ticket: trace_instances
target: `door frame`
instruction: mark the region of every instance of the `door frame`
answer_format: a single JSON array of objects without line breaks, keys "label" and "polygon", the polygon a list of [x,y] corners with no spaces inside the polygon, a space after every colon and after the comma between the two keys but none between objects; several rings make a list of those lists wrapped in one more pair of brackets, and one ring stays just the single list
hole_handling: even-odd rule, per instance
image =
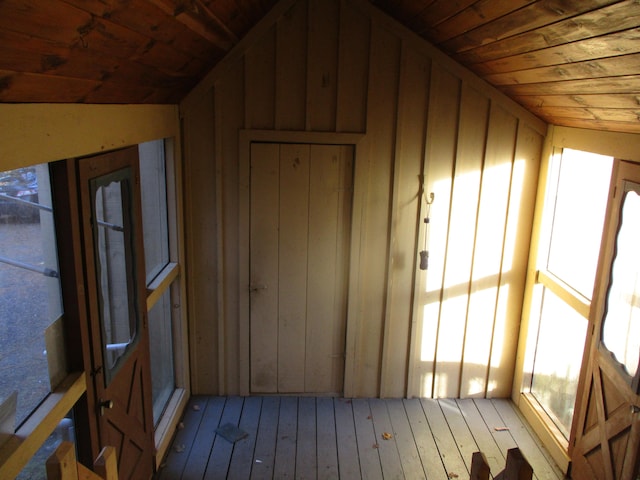
[{"label": "door frame", "polygon": [[[351,396],[353,391],[355,361],[358,330],[355,313],[358,295],[357,288],[360,283],[358,277],[360,257],[360,233],[364,219],[362,213],[367,191],[368,166],[367,162],[362,162],[365,134],[351,133],[257,130],[239,130],[239,233],[238,260],[239,269],[238,284],[239,307],[238,342],[238,374],[240,395],[250,395],[250,297],[249,293],[250,211],[250,168],[251,142],[338,145],[350,145],[354,147],[354,163],[350,250],[348,273],[348,297],[347,304],[345,364],[343,393],[345,397]],[[219,370],[220,393],[225,394],[225,377],[228,373],[226,362],[228,345],[226,341],[225,327],[229,321],[225,314],[225,298],[221,283],[217,288],[218,300],[218,318],[222,320],[218,323],[219,353]],[[216,202],[220,209],[223,204],[223,198],[221,172],[221,159],[218,158],[216,168],[217,175]],[[218,258],[223,259],[224,233],[219,229],[217,233]],[[221,260],[219,268],[223,268]]]}]

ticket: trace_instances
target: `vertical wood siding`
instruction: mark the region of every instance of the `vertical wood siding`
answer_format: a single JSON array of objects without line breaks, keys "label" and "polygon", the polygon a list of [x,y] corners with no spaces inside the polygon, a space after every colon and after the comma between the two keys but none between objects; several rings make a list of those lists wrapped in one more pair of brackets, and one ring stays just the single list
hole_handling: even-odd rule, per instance
[{"label": "vertical wood siding", "polygon": [[[350,278],[348,329],[353,340],[347,347],[345,395],[398,397],[407,396],[463,397],[506,396],[510,393],[540,151],[547,126],[367,4],[354,0],[285,0],[285,13],[258,26],[243,44],[182,103],[185,146],[189,291],[194,393],[233,394],[247,390],[247,333],[241,328],[246,285],[239,285],[244,266],[240,249],[249,244],[239,209],[249,188],[240,164],[239,129],[361,133],[365,135],[357,147],[354,183],[360,186],[353,245]],[[420,271],[418,252],[424,246],[426,205],[421,194],[436,194],[430,209],[428,271]]]}]

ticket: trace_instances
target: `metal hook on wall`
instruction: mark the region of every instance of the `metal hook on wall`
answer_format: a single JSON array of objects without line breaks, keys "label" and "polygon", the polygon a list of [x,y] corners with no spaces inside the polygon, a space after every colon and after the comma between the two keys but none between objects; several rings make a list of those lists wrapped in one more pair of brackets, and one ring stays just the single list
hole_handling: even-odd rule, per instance
[{"label": "metal hook on wall", "polygon": [[426,211],[426,215],[424,219],[425,227],[424,245],[424,249],[420,253],[420,270],[428,270],[428,261],[429,255],[428,251],[430,218],[430,208],[434,201],[435,196],[433,192],[430,192],[428,198],[427,198],[425,193],[425,200],[427,207]]},{"label": "metal hook on wall", "polygon": [[[433,203],[435,195],[434,196],[434,192],[430,192],[429,194],[429,198],[427,199],[426,197],[425,199],[426,204],[429,206]],[[426,196],[426,194],[424,195]]]}]

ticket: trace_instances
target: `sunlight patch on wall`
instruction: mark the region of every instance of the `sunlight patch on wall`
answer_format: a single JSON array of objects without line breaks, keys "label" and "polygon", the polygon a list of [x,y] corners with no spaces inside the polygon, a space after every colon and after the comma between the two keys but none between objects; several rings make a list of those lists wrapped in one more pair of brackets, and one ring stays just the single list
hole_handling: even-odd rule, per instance
[{"label": "sunlight patch on wall", "polygon": [[522,194],[524,186],[526,163],[524,159],[519,159],[514,162],[511,179],[511,188],[510,193],[508,218],[505,235],[505,240],[503,245],[502,268],[503,275],[512,270],[515,256],[515,250],[520,214],[520,210],[522,206]]},{"label": "sunlight patch on wall", "polygon": [[[418,386],[420,396],[434,397],[451,396],[452,391],[459,391],[461,396],[483,396],[497,388],[497,383],[490,373],[506,364],[504,341],[510,341],[514,333],[509,316],[513,313],[510,284],[517,238],[526,160],[520,159],[514,162],[508,161],[489,167],[481,174],[480,170],[455,177],[455,198],[451,199],[453,189],[450,181],[445,180],[432,184],[436,200],[431,207],[430,224],[430,259],[421,305],[422,321],[418,327],[419,343],[417,350],[419,361],[415,371],[419,376]],[[482,181],[482,190],[477,190]]]}]

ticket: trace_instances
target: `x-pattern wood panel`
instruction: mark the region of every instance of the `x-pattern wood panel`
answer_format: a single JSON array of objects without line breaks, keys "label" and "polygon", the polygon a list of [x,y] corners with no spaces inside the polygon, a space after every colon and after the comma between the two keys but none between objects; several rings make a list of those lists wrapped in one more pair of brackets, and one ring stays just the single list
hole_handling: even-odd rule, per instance
[{"label": "x-pattern wood panel", "polygon": [[[606,363],[604,368],[597,367],[592,370],[589,391],[588,411],[585,420],[585,431],[579,440],[578,447],[574,453],[574,458],[583,457],[596,478],[610,480],[625,479],[629,478],[634,468],[633,461],[634,456],[626,454],[633,445],[633,437],[637,436],[640,423],[634,416],[632,406],[629,400],[612,388],[614,380],[609,376],[612,372],[607,372]],[[585,465],[578,465],[578,472],[584,472]]]}]

